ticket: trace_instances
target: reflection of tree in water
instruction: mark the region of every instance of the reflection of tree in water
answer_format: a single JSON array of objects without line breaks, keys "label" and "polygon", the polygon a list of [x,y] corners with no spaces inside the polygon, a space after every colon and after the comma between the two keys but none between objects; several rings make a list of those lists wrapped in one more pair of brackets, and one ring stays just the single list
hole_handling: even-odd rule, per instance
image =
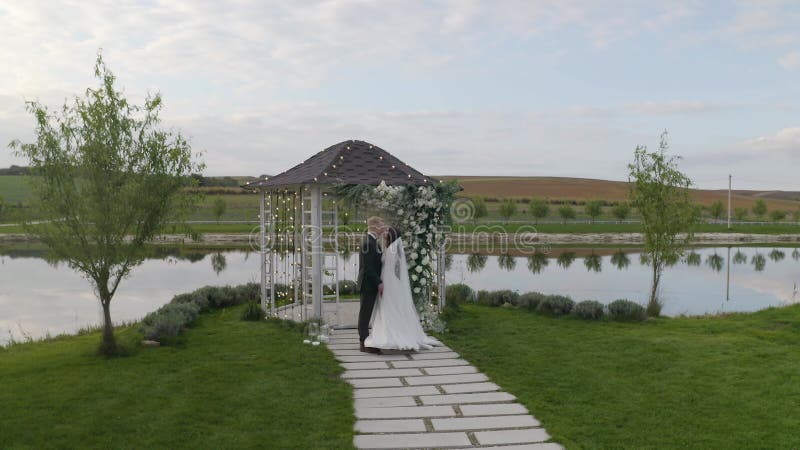
[{"label": "reflection of tree in water", "polygon": [[453,255],[451,254],[446,254],[445,261],[445,270],[448,271],[451,269],[453,262]]},{"label": "reflection of tree in water", "polygon": [[470,272],[478,272],[484,269],[488,258],[486,255],[476,254],[470,254],[467,259],[467,267]]},{"label": "reflection of tree in water", "polygon": [[601,272],[602,260],[601,256],[594,253],[592,253],[584,258],[584,264],[588,271]]},{"label": "reflection of tree in water", "polygon": [[800,249],[794,249],[792,253],[792,258],[795,260],[800,260]]},{"label": "reflection of tree in water", "polygon": [[576,254],[573,252],[562,252],[557,258],[557,264],[561,267],[566,269],[569,268],[576,258]]},{"label": "reflection of tree in water", "polygon": [[516,262],[515,258],[507,254],[502,254],[497,257],[499,267],[504,270],[511,271],[515,270]]},{"label": "reflection of tree in water", "polygon": [[218,275],[227,268],[227,263],[226,256],[219,252],[212,255],[211,261],[212,268],[217,275]]},{"label": "reflection of tree in water", "polygon": [[757,272],[762,272],[765,268],[766,264],[766,260],[767,261],[765,256],[759,253],[758,253],[752,257],[751,262]]},{"label": "reflection of tree in water", "polygon": [[620,270],[627,269],[631,262],[629,256],[624,252],[620,250],[612,255],[610,259],[612,264]]},{"label": "reflection of tree in water", "polygon": [[671,255],[667,256],[664,257],[664,262],[665,266],[669,267],[673,267],[674,266],[678,263],[680,259],[680,255],[676,254],[675,255]]},{"label": "reflection of tree in water", "polygon": [[640,265],[646,266],[651,264],[651,258],[649,254],[645,253],[641,253],[639,256]]},{"label": "reflection of tree in water", "polygon": [[712,255],[709,255],[706,262],[714,271],[720,272],[724,265],[724,258],[716,253]]},{"label": "reflection of tree in water", "polygon": [[527,257],[527,266],[530,271],[535,274],[539,274],[544,268],[548,266],[549,262],[545,253],[540,252],[536,252],[531,255]]},{"label": "reflection of tree in water", "polygon": [[741,250],[737,250],[733,258],[733,263],[736,264],[743,264],[747,263],[747,255],[743,252]]},{"label": "reflection of tree in water", "polygon": [[769,254],[769,258],[774,262],[778,262],[782,261],[785,257],[786,256],[784,252],[780,250],[776,249],[773,249]]},{"label": "reflection of tree in water", "polygon": [[700,254],[694,251],[690,251],[687,255],[686,258],[687,265],[692,266],[698,266],[702,263],[702,259]]}]

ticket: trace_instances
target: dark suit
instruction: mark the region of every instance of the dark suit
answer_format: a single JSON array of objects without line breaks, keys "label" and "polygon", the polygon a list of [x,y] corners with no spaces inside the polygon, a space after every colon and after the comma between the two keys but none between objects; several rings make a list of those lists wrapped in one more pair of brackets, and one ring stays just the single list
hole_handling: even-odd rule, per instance
[{"label": "dark suit", "polygon": [[360,339],[362,344],[369,334],[369,326],[374,307],[378,294],[378,286],[382,283],[381,278],[382,262],[377,240],[368,233],[363,240],[359,257],[359,271],[357,281],[357,287],[360,293],[360,307],[358,325]]}]

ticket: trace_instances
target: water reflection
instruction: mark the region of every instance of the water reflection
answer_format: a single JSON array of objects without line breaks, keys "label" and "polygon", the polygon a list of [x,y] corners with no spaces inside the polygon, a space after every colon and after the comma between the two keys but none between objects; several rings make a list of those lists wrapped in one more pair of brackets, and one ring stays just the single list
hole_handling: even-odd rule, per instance
[{"label": "water reflection", "polygon": [[611,262],[616,268],[620,270],[627,269],[630,265],[631,262],[630,259],[626,253],[622,251],[618,251],[611,256]]},{"label": "water reflection", "polygon": [[702,258],[700,254],[694,251],[689,251],[686,256],[686,261],[687,265],[692,266],[698,266],[701,264]]},{"label": "water reflection", "polygon": [[751,259],[751,263],[754,267],[757,272],[763,272],[766,266],[766,262],[767,262],[766,258],[761,254],[760,253],[756,253]]},{"label": "water reflection", "polygon": [[527,266],[530,271],[534,274],[538,274],[542,272],[544,268],[548,266],[549,260],[546,254],[541,252],[536,252],[531,255],[527,257]]},{"label": "water reflection", "polygon": [[470,254],[467,260],[467,267],[470,272],[479,272],[485,268],[488,257],[487,255],[477,254]]},{"label": "water reflection", "polygon": [[576,254],[573,252],[562,252],[557,258],[557,264],[561,267],[566,269],[570,267],[576,258]]},{"label": "water reflection", "polygon": [[220,273],[225,270],[227,266],[227,262],[226,258],[223,254],[218,252],[211,256],[211,260],[212,270],[219,276]]},{"label": "water reflection", "polygon": [[769,258],[774,262],[779,262],[784,259],[786,255],[784,252],[777,249],[773,249],[769,254]]},{"label": "water reflection", "polygon": [[737,250],[733,258],[733,263],[736,264],[746,264],[748,259],[746,254],[740,250]]},{"label": "water reflection", "polygon": [[584,259],[584,265],[588,271],[592,271],[597,273],[601,272],[602,264],[602,260],[600,255],[594,253],[587,255]]},{"label": "water reflection", "polygon": [[513,271],[516,266],[516,259],[508,254],[502,254],[497,257],[499,267],[504,270],[509,271]]},{"label": "water reflection", "polygon": [[724,258],[716,253],[709,255],[706,262],[714,271],[719,272],[723,269],[725,263]]}]

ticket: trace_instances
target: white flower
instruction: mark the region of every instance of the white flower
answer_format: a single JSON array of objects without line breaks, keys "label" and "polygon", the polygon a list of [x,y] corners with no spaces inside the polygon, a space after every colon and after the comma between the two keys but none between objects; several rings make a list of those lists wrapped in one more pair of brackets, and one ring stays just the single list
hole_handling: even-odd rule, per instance
[{"label": "white flower", "polygon": [[417,273],[421,273],[423,270],[422,266],[419,265],[415,267],[415,269]]},{"label": "white flower", "polygon": [[411,280],[413,281],[417,281],[418,280],[418,276],[416,274],[412,274],[411,276]]},{"label": "white flower", "polygon": [[420,251],[423,255],[427,254],[427,250],[426,248],[422,248]]},{"label": "white flower", "polygon": [[420,289],[419,287],[415,287],[413,290],[413,292],[418,294],[419,292],[420,294]]},{"label": "white flower", "polygon": [[418,254],[416,252],[412,252],[410,256],[412,260],[416,260],[418,258]]},{"label": "white flower", "polygon": [[428,281],[427,280],[425,277],[421,277],[419,281],[420,281],[420,284],[424,284]]}]

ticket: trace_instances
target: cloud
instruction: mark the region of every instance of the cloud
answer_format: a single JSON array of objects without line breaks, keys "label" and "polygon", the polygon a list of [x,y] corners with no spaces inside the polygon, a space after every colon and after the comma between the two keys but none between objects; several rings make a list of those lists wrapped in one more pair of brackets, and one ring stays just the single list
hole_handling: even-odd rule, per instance
[{"label": "cloud", "polygon": [[783,154],[796,156],[800,155],[800,127],[784,128],[771,135],[761,136],[747,141],[742,145],[746,149],[761,155],[771,153]]},{"label": "cloud", "polygon": [[786,54],[779,59],[779,63],[783,68],[788,69],[800,69],[800,52],[792,52]]}]

